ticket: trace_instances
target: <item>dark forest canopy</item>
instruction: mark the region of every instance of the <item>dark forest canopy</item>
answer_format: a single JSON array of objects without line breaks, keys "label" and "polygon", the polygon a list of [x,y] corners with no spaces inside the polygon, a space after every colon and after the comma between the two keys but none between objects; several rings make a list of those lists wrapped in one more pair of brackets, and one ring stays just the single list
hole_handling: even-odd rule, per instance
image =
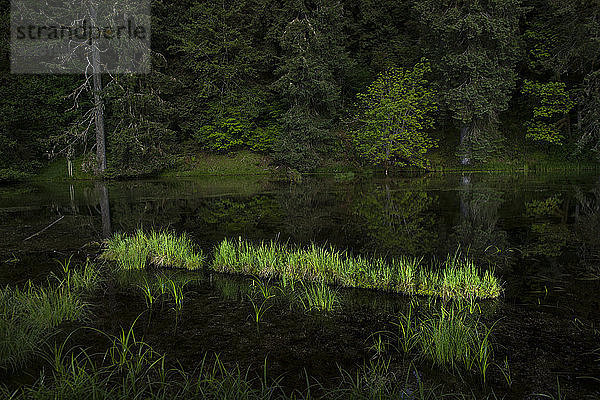
[{"label": "dark forest canopy", "polygon": [[[571,157],[598,158],[600,149],[600,3],[596,0],[408,0],[309,1],[297,0],[217,0],[213,1],[159,0],[152,1],[153,73],[146,75],[103,78],[108,172],[129,175],[154,173],[171,166],[175,156],[185,151],[223,153],[246,149],[270,156],[274,163],[306,172],[334,159],[358,165],[385,163],[426,166],[430,151],[443,151],[459,162],[475,164],[525,148]],[[71,94],[82,84],[82,76],[33,76],[9,74],[9,3],[2,0],[1,24],[3,28],[0,121],[0,170],[6,173],[34,172],[51,158],[67,156],[93,166],[94,133],[86,121],[94,100],[87,90],[75,102]],[[356,149],[357,136],[371,148]]]}]

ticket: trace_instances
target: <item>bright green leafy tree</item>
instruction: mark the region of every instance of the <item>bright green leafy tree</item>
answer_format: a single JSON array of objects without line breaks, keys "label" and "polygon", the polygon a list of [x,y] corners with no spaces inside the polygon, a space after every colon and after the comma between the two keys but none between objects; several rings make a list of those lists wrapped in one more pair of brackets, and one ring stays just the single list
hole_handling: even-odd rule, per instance
[{"label": "bright green leafy tree", "polygon": [[566,89],[565,83],[561,82],[550,82],[546,83],[534,82],[526,80],[522,89],[522,93],[528,95],[532,98],[534,103],[533,114],[533,118],[526,123],[527,132],[526,138],[539,142],[544,142],[556,144],[560,144],[564,136],[562,131],[568,123],[567,115],[570,112],[574,105]]},{"label": "bright green leafy tree", "polygon": [[430,87],[424,75],[431,70],[428,63],[419,63],[411,69],[392,67],[379,74],[378,78],[367,88],[366,92],[358,95],[360,106],[358,118],[361,126],[354,132],[354,143],[359,154],[364,158],[375,165],[385,165],[387,175],[388,168],[393,165],[413,165],[424,167],[428,163],[424,157],[425,153],[435,145],[434,141],[427,133],[427,129],[432,127],[434,121],[430,114],[437,109],[434,100],[435,93]]}]

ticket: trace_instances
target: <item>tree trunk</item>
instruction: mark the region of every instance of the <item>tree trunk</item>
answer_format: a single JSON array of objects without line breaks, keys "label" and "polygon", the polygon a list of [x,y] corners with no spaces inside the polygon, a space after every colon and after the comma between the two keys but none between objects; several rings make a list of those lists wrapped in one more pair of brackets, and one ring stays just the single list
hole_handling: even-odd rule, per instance
[{"label": "tree trunk", "polygon": [[[92,41],[91,56],[92,73],[93,83],[94,107],[94,118],[96,135],[97,175],[102,174],[106,169],[107,164],[106,159],[106,149],[104,119],[104,107],[102,93],[102,81],[100,65],[100,53],[96,43]],[[92,26],[96,26],[97,20],[97,13],[94,5],[90,1],[89,6],[89,11]]]},{"label": "tree trunk", "polygon": [[470,128],[468,124],[466,124],[461,128],[460,137],[460,145],[463,149],[464,150],[464,154],[462,155],[461,164],[465,165],[469,165],[471,161],[470,158],[470,149],[466,148]]},{"label": "tree trunk", "polygon": [[100,92],[102,87],[101,78],[99,73],[94,72],[93,81],[94,81],[95,123],[96,137],[97,173],[102,174],[106,169],[106,151],[104,125],[104,119],[103,110],[104,112],[103,100]]}]

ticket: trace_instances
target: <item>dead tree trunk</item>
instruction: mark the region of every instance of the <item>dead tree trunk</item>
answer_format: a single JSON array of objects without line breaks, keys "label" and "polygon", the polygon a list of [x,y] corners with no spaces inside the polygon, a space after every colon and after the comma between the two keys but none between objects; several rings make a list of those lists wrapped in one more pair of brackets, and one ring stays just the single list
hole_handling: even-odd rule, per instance
[{"label": "dead tree trunk", "polygon": [[[107,164],[106,159],[106,148],[104,120],[104,107],[102,91],[102,82],[100,58],[100,54],[97,43],[90,39],[91,47],[91,59],[94,101],[94,117],[96,136],[97,175],[102,174],[106,169]],[[95,26],[97,22],[97,12],[95,6],[91,0],[89,3],[89,13],[92,26]]]}]

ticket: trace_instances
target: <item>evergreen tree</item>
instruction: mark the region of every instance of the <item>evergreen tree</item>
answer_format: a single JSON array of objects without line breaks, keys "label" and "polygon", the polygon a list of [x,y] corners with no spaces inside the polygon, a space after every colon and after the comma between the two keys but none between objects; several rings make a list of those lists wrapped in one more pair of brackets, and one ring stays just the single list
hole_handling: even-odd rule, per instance
[{"label": "evergreen tree", "polygon": [[197,1],[188,9],[181,29],[172,33],[175,43],[171,48],[183,59],[187,74],[182,79],[184,90],[178,105],[181,111],[182,127],[188,136],[194,137],[208,151],[226,152],[247,145],[255,145],[262,140],[271,141],[275,138],[254,137],[269,134],[275,134],[274,130],[259,129],[257,123],[259,118],[268,114],[267,95],[265,85],[260,76],[264,56],[260,50],[264,37],[254,35],[257,21],[252,18],[252,8],[257,6],[252,0],[235,1],[223,0],[215,2]]},{"label": "evergreen tree", "polygon": [[429,53],[443,89],[442,97],[444,105],[460,128],[460,143],[459,154],[464,164],[484,159],[494,150],[499,138],[497,130],[499,114],[508,108],[508,103],[512,95],[517,75],[515,69],[519,48],[519,19],[522,14],[520,0],[478,0],[457,2],[452,0],[420,0],[414,2],[414,8],[419,15],[423,28],[423,37],[427,39]]},{"label": "evergreen tree", "polygon": [[280,117],[282,131],[275,145],[275,156],[279,162],[299,170],[308,170],[317,166],[323,154],[331,144],[331,138],[328,131],[341,106],[341,81],[350,62],[343,46],[344,38],[342,29],[343,9],[339,2],[320,1],[311,6],[301,1],[292,0],[285,6],[290,19],[277,33],[282,52],[276,72],[278,79],[272,86],[281,97],[286,110]]}]

